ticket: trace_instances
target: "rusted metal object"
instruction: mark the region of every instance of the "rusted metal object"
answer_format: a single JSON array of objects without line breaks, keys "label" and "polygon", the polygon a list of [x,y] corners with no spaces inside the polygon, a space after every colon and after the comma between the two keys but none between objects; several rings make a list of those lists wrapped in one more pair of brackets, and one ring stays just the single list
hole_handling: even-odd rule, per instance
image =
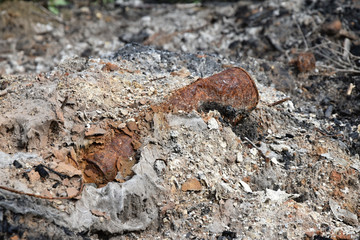
[{"label": "rusted metal object", "polygon": [[99,187],[109,182],[114,180],[119,171],[124,178],[133,174],[131,168],[135,163],[135,159],[133,159],[136,149],[134,146],[138,143],[134,135],[130,136],[124,133],[117,132],[113,132],[103,136],[99,136],[92,139],[94,143],[87,147],[83,155],[83,169],[86,182],[91,182],[96,183]]},{"label": "rusted metal object", "polygon": [[189,85],[174,92],[163,106],[161,110],[183,110],[187,112],[194,110],[202,111],[217,110],[222,114],[223,118],[233,124],[237,123],[251,111],[256,107],[259,101],[259,94],[254,81],[248,73],[243,68],[233,67],[207,78],[200,79]]},{"label": "rusted metal object", "polygon": [[[180,110],[188,112],[193,110],[206,111],[216,109],[222,114],[223,118],[233,124],[235,124],[255,108],[259,100],[259,94],[254,81],[244,69],[240,68],[231,68],[207,78],[200,79],[189,85],[174,92],[160,105],[154,108],[154,112],[166,112]],[[139,141],[139,127],[136,122],[129,122],[121,128],[108,130],[94,126],[86,132],[85,137],[89,142],[82,155],[82,168],[86,182],[93,182],[100,186],[114,180],[119,171],[124,178],[133,174],[131,170],[136,161],[134,158],[135,152],[141,145]],[[146,121],[146,114],[144,113],[144,118]]]}]

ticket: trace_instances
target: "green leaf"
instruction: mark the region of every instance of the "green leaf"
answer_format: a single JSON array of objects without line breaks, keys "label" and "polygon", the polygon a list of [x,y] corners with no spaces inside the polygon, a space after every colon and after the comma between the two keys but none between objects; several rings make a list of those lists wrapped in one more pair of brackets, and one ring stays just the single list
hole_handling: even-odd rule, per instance
[{"label": "green leaf", "polygon": [[59,9],[58,8],[53,6],[49,6],[48,9],[53,13],[56,15],[60,14],[59,13]]},{"label": "green leaf", "polygon": [[52,0],[51,3],[51,5],[60,6],[65,6],[69,4],[66,0]]}]

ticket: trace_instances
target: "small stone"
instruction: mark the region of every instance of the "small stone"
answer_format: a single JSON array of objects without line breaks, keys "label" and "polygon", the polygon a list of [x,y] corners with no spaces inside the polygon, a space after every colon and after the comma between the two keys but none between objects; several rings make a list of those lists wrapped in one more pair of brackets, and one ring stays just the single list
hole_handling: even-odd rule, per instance
[{"label": "small stone", "polygon": [[62,182],[63,185],[66,186],[71,186],[70,180],[67,178],[65,178]]},{"label": "small stone", "polygon": [[138,131],[139,130],[135,121],[130,121],[126,123],[126,125],[130,131]]},{"label": "small stone", "polygon": [[241,180],[239,181],[243,188],[244,188],[245,192],[250,193],[252,193],[252,190],[249,185],[245,182]]},{"label": "small stone", "polygon": [[256,148],[252,148],[251,150],[250,148],[250,153],[254,156],[256,156],[258,154],[258,150]]},{"label": "small stone", "polygon": [[210,118],[208,122],[208,128],[211,130],[216,129],[214,130],[219,129],[219,127],[218,123],[215,118]]},{"label": "small stone", "polygon": [[67,195],[69,197],[74,196],[78,193],[78,189],[77,189],[73,187],[70,187],[66,189]]},{"label": "small stone", "polygon": [[119,70],[119,66],[118,66],[114,64],[109,62],[107,63],[103,66],[102,70],[107,72]]},{"label": "small stone", "polygon": [[118,129],[122,129],[126,127],[126,123],[120,123],[117,127]]},{"label": "small stone", "polygon": [[181,190],[185,192],[188,191],[201,191],[202,189],[202,187],[199,181],[195,178],[190,178],[192,179],[188,179],[184,184],[183,183],[181,189],[183,189]]},{"label": "small stone", "polygon": [[85,127],[81,124],[76,124],[76,126],[75,124],[71,130],[71,133],[76,134],[78,134],[84,131]]},{"label": "small stone", "polygon": [[67,164],[64,162],[59,162],[54,168],[54,170],[62,174],[66,175],[70,177],[72,177],[76,175],[81,175],[81,170],[80,170],[69,164]]},{"label": "small stone", "polygon": [[68,150],[63,148],[64,149],[57,150],[59,149],[53,149],[52,153],[54,154],[55,158],[61,161],[66,161],[67,153],[68,155]]},{"label": "small stone", "polygon": [[94,136],[104,135],[106,132],[107,131],[103,129],[98,126],[91,126],[90,128],[86,130],[85,135],[85,137]]},{"label": "small stone", "polygon": [[329,35],[334,35],[338,33],[341,29],[342,28],[342,24],[340,20],[337,19],[330,22],[328,22],[323,25],[321,31]]},{"label": "small stone", "polygon": [[37,173],[34,169],[30,171],[28,175],[30,182],[32,183],[36,182],[40,180],[40,176],[38,172]]},{"label": "small stone", "polygon": [[156,160],[154,166],[156,172],[158,176],[160,176],[164,174],[166,169],[166,163],[162,160]]},{"label": "small stone", "polygon": [[148,95],[150,96],[154,94],[155,90],[155,88],[151,86],[149,89]]},{"label": "small stone", "polygon": [[120,112],[123,116],[127,116],[129,113],[130,112],[126,109],[121,109]]},{"label": "small stone", "polygon": [[314,54],[310,52],[306,52],[304,53],[300,53],[297,58],[295,62],[296,62],[297,67],[300,72],[306,72],[311,71],[315,69],[316,61]]},{"label": "small stone", "polygon": [[145,115],[145,119],[148,123],[149,122],[153,119],[152,118],[151,114],[147,113]]},{"label": "small stone", "polygon": [[238,152],[236,156],[236,163],[240,163],[243,162],[243,154],[240,152]]},{"label": "small stone", "polygon": [[16,160],[14,160],[13,164],[17,169],[22,168],[22,164]]}]

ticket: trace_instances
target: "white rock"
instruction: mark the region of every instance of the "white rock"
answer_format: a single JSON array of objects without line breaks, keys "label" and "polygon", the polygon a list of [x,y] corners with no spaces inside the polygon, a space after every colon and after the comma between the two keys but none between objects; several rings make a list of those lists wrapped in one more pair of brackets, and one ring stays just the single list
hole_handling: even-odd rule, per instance
[{"label": "white rock", "polygon": [[216,120],[217,119],[211,118],[210,118],[208,122],[208,128],[211,130],[215,129],[219,129],[219,126]]},{"label": "white rock", "polygon": [[238,152],[236,156],[236,162],[239,163],[243,162],[243,154],[240,152]]},{"label": "white rock", "polygon": [[290,146],[283,144],[270,144],[270,148],[274,151],[277,152],[281,152],[285,150],[289,151],[291,150]]},{"label": "white rock", "polygon": [[255,148],[251,148],[253,149],[250,149],[250,153],[254,156],[256,156],[258,152],[259,151]]},{"label": "white rock", "polygon": [[240,183],[243,187],[245,191],[245,192],[250,193],[252,193],[252,191],[249,185],[245,182],[241,180],[239,181]]},{"label": "white rock", "polygon": [[270,189],[266,189],[266,199],[270,199],[271,201],[278,202],[283,202],[290,198],[294,197],[298,197],[301,195],[297,194],[289,194],[284,191],[282,191],[279,189],[276,191]]}]

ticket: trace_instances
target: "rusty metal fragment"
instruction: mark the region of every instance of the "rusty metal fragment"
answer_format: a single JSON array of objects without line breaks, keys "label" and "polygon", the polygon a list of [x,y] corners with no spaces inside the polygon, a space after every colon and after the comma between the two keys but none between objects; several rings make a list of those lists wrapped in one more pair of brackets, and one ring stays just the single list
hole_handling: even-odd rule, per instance
[{"label": "rusty metal fragment", "polygon": [[[259,101],[259,94],[254,81],[248,73],[243,68],[233,67],[212,76],[205,78],[199,79],[193,83],[174,92],[169,98],[167,102],[163,105],[161,110],[183,110],[187,112],[194,110],[202,111],[217,110],[222,114],[223,118],[233,124],[235,124],[255,108]],[[155,112],[160,110],[155,108]]]},{"label": "rusty metal fragment", "polygon": [[91,182],[96,183],[99,187],[109,182],[114,180],[118,172],[120,172],[123,178],[133,175],[131,168],[135,164],[135,160],[133,157],[138,146],[138,141],[134,135],[130,136],[122,132],[117,131],[113,132],[110,131],[107,135],[97,137],[92,139],[93,143],[86,148],[82,157],[83,161],[82,165],[86,182]]}]

